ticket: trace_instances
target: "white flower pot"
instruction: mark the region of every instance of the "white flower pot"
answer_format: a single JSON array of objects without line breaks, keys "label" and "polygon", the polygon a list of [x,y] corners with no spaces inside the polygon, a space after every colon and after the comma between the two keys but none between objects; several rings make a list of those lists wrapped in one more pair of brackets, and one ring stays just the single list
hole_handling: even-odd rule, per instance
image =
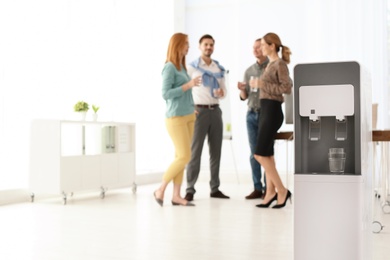
[{"label": "white flower pot", "polygon": [[92,116],[93,121],[97,121],[98,115],[97,113],[94,113],[92,114],[93,118]]},{"label": "white flower pot", "polygon": [[79,113],[80,119],[81,121],[85,121],[86,119],[86,113],[88,112],[82,111],[80,112],[76,112]]}]

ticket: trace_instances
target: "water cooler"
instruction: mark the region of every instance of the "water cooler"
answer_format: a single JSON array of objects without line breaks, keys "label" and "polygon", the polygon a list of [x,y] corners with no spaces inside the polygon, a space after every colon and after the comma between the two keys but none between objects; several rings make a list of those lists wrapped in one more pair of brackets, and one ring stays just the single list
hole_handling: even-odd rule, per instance
[{"label": "water cooler", "polygon": [[[371,86],[366,73],[357,62],[336,62],[334,63],[299,64],[294,69],[294,125],[295,155],[294,188],[293,200],[294,206],[294,260],[301,260],[361,260],[370,259],[370,227],[371,213],[370,198],[372,169],[370,156],[371,126]],[[345,156],[334,170],[329,153],[331,148],[341,148]]]}]

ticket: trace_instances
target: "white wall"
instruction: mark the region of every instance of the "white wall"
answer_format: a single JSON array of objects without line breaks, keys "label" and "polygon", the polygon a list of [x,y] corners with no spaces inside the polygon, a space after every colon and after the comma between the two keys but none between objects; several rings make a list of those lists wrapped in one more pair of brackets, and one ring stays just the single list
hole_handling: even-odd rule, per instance
[{"label": "white wall", "polygon": [[[280,36],[282,43],[292,49],[291,63],[289,67],[292,78],[295,64],[306,63],[356,60],[371,73],[373,85],[373,102],[379,103],[379,127],[389,127],[388,108],[387,66],[386,1],[344,0],[281,0],[277,1],[255,0],[186,0],[186,32],[189,33],[191,46],[198,46],[198,39],[205,33],[211,34],[216,39],[215,50],[213,57],[230,70],[230,96],[234,153],[240,171],[249,171],[248,157],[249,151],[245,123],[246,103],[239,100],[235,82],[242,80],[245,69],[255,61],[252,54],[252,47],[254,40],[269,32],[275,32]],[[199,51],[195,48],[191,48],[189,54],[189,60],[199,55]],[[278,164],[281,171],[288,170],[282,156]],[[283,125],[281,130],[293,130],[292,125]],[[277,154],[284,155],[284,149]]]},{"label": "white wall", "polygon": [[[29,121],[34,118],[76,118],[72,111],[74,103],[81,99],[101,106],[100,120],[137,121],[137,167],[147,171],[164,170],[173,157],[172,145],[164,127],[164,113],[165,105],[161,97],[161,71],[165,58],[168,41],[173,32],[182,31],[189,34],[191,43],[188,61],[198,55],[197,42],[203,33],[211,33],[216,39],[215,58],[230,70],[231,87],[230,94],[234,153],[239,171],[249,171],[248,149],[245,125],[246,103],[240,101],[234,87],[237,80],[241,80],[245,68],[254,62],[251,52],[253,40],[272,30],[280,35],[284,44],[290,47],[293,53],[290,72],[296,63],[348,60],[358,60],[371,71],[374,84],[374,101],[380,103],[379,111],[388,111],[386,33],[386,1],[346,0],[280,0],[276,1],[254,0],[150,0],[138,1],[116,0],[67,0],[61,1],[39,0],[0,1],[0,187],[26,187],[28,180]],[[224,147],[223,169],[232,169],[231,160],[227,160],[231,153],[228,142]],[[379,112],[379,125],[388,126],[388,118]],[[282,128],[292,130],[291,125]],[[124,95],[124,90],[132,93]]]},{"label": "white wall", "polygon": [[161,70],[165,61],[168,42],[174,30],[175,19],[174,12],[174,1],[145,0],[141,1],[113,0],[66,0],[62,1],[40,0],[17,0],[13,1],[0,1],[0,145],[0,189],[28,187],[29,135],[30,121],[35,118],[72,119],[79,120],[73,111],[73,105],[80,99],[100,106],[99,120],[133,121],[137,122],[137,166],[145,168],[162,168],[172,156],[171,144],[164,127],[164,113],[165,105],[161,95]]}]

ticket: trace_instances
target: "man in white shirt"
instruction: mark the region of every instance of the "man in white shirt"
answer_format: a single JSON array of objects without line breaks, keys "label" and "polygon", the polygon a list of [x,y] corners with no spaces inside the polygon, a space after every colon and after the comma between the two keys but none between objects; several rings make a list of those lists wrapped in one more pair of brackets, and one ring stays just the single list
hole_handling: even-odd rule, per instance
[{"label": "man in white shirt", "polygon": [[199,48],[201,52],[201,56],[189,64],[188,69],[188,73],[192,79],[202,74],[202,85],[192,91],[195,107],[197,117],[195,123],[194,135],[191,148],[191,159],[187,166],[187,186],[185,200],[192,201],[196,191],[194,187],[199,175],[203,145],[207,135],[210,158],[210,173],[211,177],[210,184],[210,196],[213,198],[221,198],[228,199],[229,197],[225,195],[219,190],[220,182],[219,176],[223,131],[222,112],[219,106],[219,99],[224,98],[227,94],[224,75],[225,70],[217,61],[210,59],[214,49],[214,40],[212,36],[206,34],[199,39]]}]

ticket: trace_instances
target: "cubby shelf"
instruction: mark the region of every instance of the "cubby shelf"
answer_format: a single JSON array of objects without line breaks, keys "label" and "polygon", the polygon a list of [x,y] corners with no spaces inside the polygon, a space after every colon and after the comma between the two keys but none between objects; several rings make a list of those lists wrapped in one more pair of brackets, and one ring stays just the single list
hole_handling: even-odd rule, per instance
[{"label": "cubby shelf", "polygon": [[100,196],[104,198],[106,189],[132,187],[134,193],[136,192],[135,175],[135,123],[74,121],[62,120],[40,120],[32,120],[30,142],[30,180],[31,200],[34,201],[34,193],[53,194],[61,194],[65,205],[69,196],[76,192],[98,190],[100,191]]}]

